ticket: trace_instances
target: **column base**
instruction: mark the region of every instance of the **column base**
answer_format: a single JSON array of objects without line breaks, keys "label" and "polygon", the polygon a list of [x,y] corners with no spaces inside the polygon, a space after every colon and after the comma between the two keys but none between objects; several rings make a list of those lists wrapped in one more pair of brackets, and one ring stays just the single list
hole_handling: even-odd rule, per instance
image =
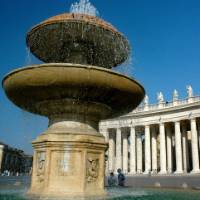
[{"label": "column base", "polygon": [[128,176],[129,174],[131,176],[132,175],[136,175],[137,174],[136,170],[135,172],[129,172]]},{"label": "column base", "polygon": [[199,174],[200,173],[200,169],[196,169],[198,170],[193,170],[189,173],[192,174]]},{"label": "column base", "polygon": [[167,175],[167,171],[161,171],[157,174],[162,175]]},{"label": "column base", "polygon": [[143,174],[146,175],[150,175],[151,173],[150,169],[149,171],[144,171]]},{"label": "column base", "polygon": [[173,174],[173,172],[171,171],[167,171],[167,174]]},{"label": "column base", "polygon": [[179,170],[181,171],[175,171],[174,174],[183,174],[183,171]]}]

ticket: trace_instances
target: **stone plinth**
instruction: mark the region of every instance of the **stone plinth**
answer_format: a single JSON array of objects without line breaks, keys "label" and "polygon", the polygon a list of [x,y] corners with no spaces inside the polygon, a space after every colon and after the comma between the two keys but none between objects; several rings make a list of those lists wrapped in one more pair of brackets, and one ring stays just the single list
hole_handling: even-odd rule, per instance
[{"label": "stone plinth", "polygon": [[34,151],[34,156],[32,180],[31,187],[28,194],[32,196],[36,196],[55,197],[61,196],[65,197],[72,196],[89,196],[98,195],[100,196],[105,195],[104,186],[104,158],[105,150],[107,146],[104,137],[99,134],[92,135],[68,134],[52,134],[44,133],[37,138],[33,143]]}]

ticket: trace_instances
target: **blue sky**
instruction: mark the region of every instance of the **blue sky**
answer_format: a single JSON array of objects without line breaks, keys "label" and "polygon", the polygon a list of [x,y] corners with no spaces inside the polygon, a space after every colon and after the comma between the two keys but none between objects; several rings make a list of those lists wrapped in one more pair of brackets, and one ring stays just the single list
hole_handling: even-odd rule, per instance
[{"label": "blue sky", "polygon": [[[115,26],[128,38],[133,49],[132,62],[129,66],[124,67],[123,72],[135,77],[140,82],[143,84],[149,96],[151,104],[156,102],[156,93],[162,91],[167,102],[170,101],[174,89],[177,89],[181,98],[186,97],[186,85],[191,84],[196,95],[200,94],[200,11],[200,0],[127,0],[123,1],[119,0],[110,0],[106,1],[98,0],[90,0],[98,9],[101,17]],[[2,0],[0,8],[0,22],[1,26],[0,37],[0,75],[1,79],[11,70],[32,63],[38,63],[32,56],[28,57],[25,42],[25,37],[28,30],[34,25],[49,17],[68,11],[71,4],[75,0]],[[0,110],[1,114],[0,121],[0,140],[12,146],[18,147],[23,149],[27,152],[32,152],[31,141],[40,133],[46,129],[47,125],[47,119],[24,112],[19,109],[10,102],[6,97],[2,89],[0,91]]]}]

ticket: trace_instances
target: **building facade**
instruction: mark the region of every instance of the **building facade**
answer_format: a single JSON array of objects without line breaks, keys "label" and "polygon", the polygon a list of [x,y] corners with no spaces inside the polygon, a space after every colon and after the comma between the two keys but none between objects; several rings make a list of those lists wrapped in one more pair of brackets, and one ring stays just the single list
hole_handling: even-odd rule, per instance
[{"label": "building facade", "polygon": [[122,169],[124,173],[133,175],[144,174],[161,174],[165,175],[170,174],[181,174],[186,173],[190,174],[200,173],[200,96],[193,96],[192,87],[188,85],[187,90],[187,98],[183,100],[178,99],[178,92],[175,90],[173,94],[173,98],[172,102],[165,102],[162,92],[157,94],[158,103],[154,105],[149,105],[148,97],[146,96],[142,104],[132,112],[126,115],[121,117],[100,122],[99,127],[100,132],[104,135],[109,145],[108,152],[107,151],[108,159],[106,162],[106,172],[117,171],[118,167]]},{"label": "building facade", "polygon": [[30,172],[32,168],[32,157],[31,155],[27,155],[21,150],[11,147],[1,142],[0,143],[0,174],[2,174],[6,171],[7,171],[9,175],[26,174],[30,173]]}]

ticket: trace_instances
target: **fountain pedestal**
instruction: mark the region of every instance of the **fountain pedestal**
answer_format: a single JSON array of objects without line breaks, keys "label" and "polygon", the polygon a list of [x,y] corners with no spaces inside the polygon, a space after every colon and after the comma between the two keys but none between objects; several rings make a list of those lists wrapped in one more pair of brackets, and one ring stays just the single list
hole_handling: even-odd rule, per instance
[{"label": "fountain pedestal", "polygon": [[104,153],[107,146],[104,139],[101,135],[85,135],[85,136],[78,134],[43,134],[36,139],[33,143],[34,150],[34,158],[33,167],[32,182],[31,187],[29,191],[29,195],[52,196],[82,196],[105,195],[104,186]]},{"label": "fountain pedestal", "polygon": [[104,162],[105,152],[107,145],[103,136],[98,133],[98,122],[99,120],[97,116],[101,115],[105,115],[109,112],[109,108],[105,105],[99,103],[80,101],[69,99],[45,101],[38,105],[39,110],[49,116],[49,128],[33,142],[34,153],[33,170],[31,187],[29,191],[29,195],[34,196],[56,197],[59,196],[65,197],[72,196],[100,196],[105,195],[104,186]]}]

